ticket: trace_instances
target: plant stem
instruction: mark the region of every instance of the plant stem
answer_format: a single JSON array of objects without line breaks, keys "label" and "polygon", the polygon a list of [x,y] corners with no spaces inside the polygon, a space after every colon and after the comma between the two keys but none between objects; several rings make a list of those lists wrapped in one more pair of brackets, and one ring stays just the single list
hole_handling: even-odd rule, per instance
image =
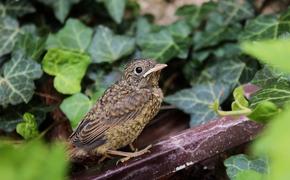
[{"label": "plant stem", "polygon": [[245,109],[233,111],[226,111],[218,110],[216,111],[218,115],[223,116],[235,116],[244,115],[248,115],[252,113],[252,110],[248,108],[243,108]]}]

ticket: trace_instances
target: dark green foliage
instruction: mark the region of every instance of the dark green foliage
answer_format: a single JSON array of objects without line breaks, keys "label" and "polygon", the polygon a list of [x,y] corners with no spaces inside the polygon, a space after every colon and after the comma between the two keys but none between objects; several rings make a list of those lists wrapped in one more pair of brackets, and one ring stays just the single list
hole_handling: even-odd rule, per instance
[{"label": "dark green foliage", "polygon": [[[220,102],[222,109],[243,112],[254,120],[265,122],[283,111],[284,106],[290,99],[290,85],[289,66],[283,66],[283,62],[289,58],[289,48],[286,52],[284,47],[289,47],[290,19],[290,10],[276,14],[262,15],[251,1],[227,0],[213,1],[205,3],[200,6],[194,5],[186,5],[177,9],[175,13],[180,19],[167,25],[156,25],[152,17],[140,14],[138,4],[130,0],[49,0],[20,1],[6,0],[0,2],[0,130],[11,135],[16,130],[23,138],[28,140],[38,136],[38,131],[48,112],[52,112],[54,108],[46,106],[47,98],[55,98],[49,90],[54,89],[60,94],[55,105],[60,108],[71,123],[74,128],[94,103],[102,94],[106,88],[120,78],[120,72],[128,61],[135,58],[151,58],[161,63],[166,63],[170,66],[161,75],[161,88],[166,89],[165,96],[165,102],[173,105],[191,116],[190,125],[195,126],[212,120],[219,115],[214,112],[219,110]],[[248,99],[244,98],[244,90],[235,87],[251,82],[262,88]],[[248,167],[239,177],[260,177],[260,171]],[[34,152],[48,154],[43,145],[34,145],[38,148],[30,150]],[[17,162],[12,156],[18,150],[11,150],[12,155],[7,155],[10,159],[2,162]],[[283,39],[283,42],[275,41],[255,42],[263,39]],[[52,161],[47,160],[47,168],[54,170]],[[48,115],[47,122],[53,122],[54,116]],[[64,173],[64,160],[58,173]],[[178,81],[170,84],[172,77],[177,77]],[[35,115],[22,118],[26,112]],[[58,149],[52,159],[60,156]],[[44,162],[39,154],[39,159],[30,161]],[[256,60],[263,60],[270,65],[265,65]],[[18,157],[23,159],[26,155],[20,153]],[[51,176],[50,179],[62,179],[57,176]],[[12,147],[4,145],[4,149],[12,149]],[[29,146],[25,148],[24,152],[30,151]],[[273,63],[273,58],[281,64]],[[32,163],[28,168],[32,168],[36,165]],[[52,78],[54,84],[49,86]],[[281,73],[280,68],[286,72]]]}]

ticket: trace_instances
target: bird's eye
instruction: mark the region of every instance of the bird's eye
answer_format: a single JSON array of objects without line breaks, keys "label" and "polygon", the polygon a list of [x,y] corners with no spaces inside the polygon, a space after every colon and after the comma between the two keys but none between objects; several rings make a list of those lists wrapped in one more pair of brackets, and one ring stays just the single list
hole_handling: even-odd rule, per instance
[{"label": "bird's eye", "polygon": [[136,67],[135,70],[135,74],[140,75],[138,74],[142,73],[143,69],[142,71],[142,67]]}]

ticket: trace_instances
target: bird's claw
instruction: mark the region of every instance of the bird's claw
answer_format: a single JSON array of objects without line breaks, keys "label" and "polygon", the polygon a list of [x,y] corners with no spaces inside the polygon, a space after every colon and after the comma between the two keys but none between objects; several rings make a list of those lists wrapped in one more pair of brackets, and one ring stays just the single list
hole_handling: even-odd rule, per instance
[{"label": "bird's claw", "polygon": [[123,163],[131,159],[132,158],[140,156],[146,153],[150,153],[152,151],[148,150],[153,146],[151,145],[150,145],[145,148],[139,151],[138,151],[131,153],[127,153],[125,157],[118,160],[116,164],[117,166],[120,162]]}]

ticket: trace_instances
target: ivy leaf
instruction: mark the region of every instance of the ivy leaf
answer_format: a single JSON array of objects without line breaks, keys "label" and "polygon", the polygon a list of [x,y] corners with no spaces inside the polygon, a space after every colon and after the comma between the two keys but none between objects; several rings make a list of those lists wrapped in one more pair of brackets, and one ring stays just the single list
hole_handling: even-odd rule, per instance
[{"label": "ivy leaf", "polygon": [[14,49],[17,50],[21,50],[25,55],[27,57],[37,61],[38,60],[39,60],[45,49],[45,46],[46,38],[36,36],[35,34],[29,33],[25,33],[19,37],[15,45]]},{"label": "ivy leaf", "polygon": [[152,26],[148,20],[147,18],[143,17],[139,17],[136,22],[136,36],[137,38],[143,35],[151,32],[152,28],[151,26]]},{"label": "ivy leaf", "polygon": [[21,31],[16,20],[10,17],[0,17],[0,35],[1,33],[0,42],[1,46],[0,47],[0,56],[11,52]]},{"label": "ivy leaf", "polygon": [[250,105],[251,107],[255,107],[260,103],[263,101],[269,101],[275,104],[280,107],[281,107],[286,103],[290,101],[290,83],[286,81],[282,82],[278,82],[274,84],[269,84],[269,85],[264,87],[260,90],[255,93],[250,99]]},{"label": "ivy leaf", "polygon": [[1,141],[0,146],[1,157],[0,158],[0,179],[6,179],[4,180],[13,179],[18,179],[27,180],[38,179],[49,180],[53,179],[58,180],[65,179],[68,168],[68,164],[66,155],[65,150],[65,146],[60,144],[52,144],[48,145],[42,142],[38,141],[33,141],[19,145],[12,144]]},{"label": "ivy leaf", "polygon": [[274,103],[264,100],[266,101],[263,101],[259,102],[250,115],[247,116],[252,120],[254,120],[260,122],[266,122],[273,118],[276,115],[280,112],[280,110]]},{"label": "ivy leaf", "polygon": [[261,88],[266,87],[270,84],[278,83],[282,83],[287,81],[290,82],[290,75],[277,70],[278,69],[273,68],[269,66],[265,65],[262,69],[257,72],[256,72],[255,76],[251,82],[252,83],[261,87]]},{"label": "ivy leaf", "polygon": [[63,29],[61,29],[58,33],[54,35],[50,34],[47,40],[47,47],[50,48],[57,48],[73,50],[77,50],[81,52],[85,52],[91,41],[93,30],[92,32],[91,28],[87,27],[82,23],[78,20],[74,19],[69,19],[66,23]]},{"label": "ivy leaf", "polygon": [[170,25],[167,27],[173,38],[173,39],[179,43],[188,38],[188,37],[191,32],[191,30],[188,24],[184,21],[179,21],[175,23]]},{"label": "ivy leaf", "polygon": [[11,16],[21,16],[25,14],[35,12],[35,9],[28,1],[24,0],[19,1],[11,0],[6,0],[5,2],[1,2],[0,5],[0,17],[4,17],[8,15]]},{"label": "ivy leaf", "polygon": [[89,48],[89,53],[91,54],[94,63],[98,63],[107,62],[111,63],[119,59],[124,56],[128,55],[134,51],[135,45],[135,39],[127,36],[114,35],[112,31],[108,28],[103,26],[98,26],[97,28],[91,44]]},{"label": "ivy leaf", "polygon": [[197,50],[208,47],[214,46],[221,42],[231,40],[236,40],[241,30],[241,26],[238,22],[254,15],[254,11],[253,8],[249,2],[245,1],[238,2],[234,0],[224,0],[219,2],[218,8],[218,12],[213,12],[208,16],[208,20],[204,31],[195,32],[193,40],[194,45],[194,49]]},{"label": "ivy leaf", "polygon": [[11,60],[4,64],[1,70],[0,81],[0,103],[2,106],[6,106],[10,104],[14,105],[23,102],[27,103],[32,97],[35,86],[34,85],[33,80],[40,78],[42,74],[41,66],[34,61],[29,59],[25,59],[23,54],[20,52],[15,52],[12,56]]},{"label": "ivy leaf", "polygon": [[168,96],[165,98],[165,102],[167,102],[171,104],[176,106],[178,108],[191,115],[191,120],[190,125],[192,126],[203,123],[207,122],[218,116],[216,114],[209,106],[212,105],[217,99],[220,103],[224,101],[226,97],[222,95],[225,87],[224,87],[220,84],[211,83],[207,82],[207,83],[200,84],[189,89],[184,89],[175,93],[175,94]]},{"label": "ivy leaf", "polygon": [[178,46],[175,42],[170,32],[170,31],[166,30],[162,30],[159,32],[155,33],[151,33],[145,34],[137,39],[137,43],[140,47],[142,51],[142,53],[141,51],[143,57],[152,58],[158,61],[163,63],[166,62],[178,54],[180,50]]},{"label": "ivy leaf", "polygon": [[288,105],[284,111],[277,116],[272,120],[269,123],[262,136],[255,141],[252,147],[252,150],[256,155],[261,154],[266,155],[269,159],[270,164],[269,165],[270,172],[266,179],[289,179],[290,175],[288,163],[285,163],[290,161],[289,150],[290,152],[290,146],[289,141],[290,133],[289,129],[290,123],[289,118],[290,120],[290,109]]},{"label": "ivy leaf", "polygon": [[192,58],[193,60],[197,60],[202,63],[205,60],[212,55],[214,58],[222,60],[223,59],[231,59],[231,58],[239,56],[241,53],[240,46],[235,43],[224,43],[226,44],[222,44],[217,47],[212,48],[208,48],[196,51],[192,51]]},{"label": "ivy leaf", "polygon": [[193,41],[194,45],[194,49],[197,50],[207,47],[213,46],[223,41],[230,40],[235,40],[239,37],[237,36],[241,30],[241,25],[237,23],[230,25],[225,24],[225,20],[223,16],[221,14],[214,12],[216,13],[211,13],[208,20],[204,31],[199,31],[194,34]]},{"label": "ivy leaf", "polygon": [[104,3],[106,8],[110,15],[116,23],[120,24],[122,20],[126,4],[127,0],[103,0]]},{"label": "ivy leaf", "polygon": [[248,21],[243,32],[240,35],[240,39],[243,40],[252,40],[271,39],[276,39],[280,36],[284,34],[285,32],[289,32],[290,26],[290,21],[289,23],[290,17],[290,9],[288,9],[288,11],[283,14],[279,16],[273,15],[261,15],[254,19]]},{"label": "ivy leaf", "polygon": [[201,5],[200,6],[192,4],[190,5],[185,5],[177,9],[175,13],[177,16],[181,16],[185,17],[186,21],[188,21],[191,26],[193,27],[197,27],[200,25],[201,21],[207,18],[209,13],[216,9],[217,5],[217,3],[213,2],[206,2]]},{"label": "ivy leaf", "polygon": [[254,59],[247,56],[240,56],[244,63],[245,63],[245,67],[241,76],[239,80],[240,84],[246,84],[250,82],[252,83],[250,84],[254,84],[251,81],[253,80],[256,74],[259,70],[257,69],[260,69],[260,65],[258,61],[254,60]]},{"label": "ivy leaf", "polygon": [[226,24],[235,23],[238,21],[239,21],[250,18],[254,15],[254,9],[250,2],[246,1],[227,0],[223,0],[218,3],[218,11],[224,16],[224,20],[223,24],[228,25]]},{"label": "ivy leaf", "polygon": [[224,60],[218,60],[213,62],[206,67],[198,78],[191,81],[191,85],[195,86],[200,83],[205,82],[203,81],[219,82],[227,86],[229,88],[225,88],[224,95],[227,96],[231,93],[231,91],[239,82],[239,80],[245,67],[244,63],[237,59],[233,60],[226,59]]},{"label": "ivy leaf", "polygon": [[3,113],[1,113],[0,120],[0,129],[4,131],[9,133],[15,130],[18,123],[22,122],[23,120],[22,114],[23,114],[26,112],[28,112],[35,115],[35,119],[36,119],[38,125],[39,125],[45,120],[47,112],[51,112],[53,107],[48,106],[44,106],[40,104],[31,103],[31,102],[24,106],[20,105],[12,106],[7,107]]},{"label": "ivy leaf", "polygon": [[[227,59],[223,61],[218,60],[211,66],[205,69],[203,73],[209,73],[208,74],[207,78],[212,80],[215,81],[221,81],[226,84],[232,84],[236,85],[238,83],[242,73],[245,67],[245,63],[241,62],[239,59],[235,59],[231,60]],[[206,77],[206,75],[204,74],[203,77]]]},{"label": "ivy leaf", "polygon": [[72,5],[77,3],[81,0],[56,0],[58,1],[52,0],[37,0],[51,7],[54,11],[54,13],[56,17],[59,21],[63,23],[64,22],[66,18],[69,13],[70,9],[72,6]]},{"label": "ivy leaf", "polygon": [[70,121],[73,128],[77,127],[78,124],[92,107],[93,103],[87,96],[81,93],[77,93],[63,100],[63,101],[60,106],[61,110],[63,111]]},{"label": "ivy leaf", "polygon": [[87,68],[91,61],[89,55],[83,54],[76,52],[58,49],[49,49],[44,58],[42,63],[44,71],[49,74],[56,76],[54,79],[54,87],[60,92],[64,94],[73,94],[81,91],[81,87],[80,83],[82,79],[85,74]]},{"label": "ivy leaf", "polygon": [[23,116],[23,122],[17,124],[16,130],[18,134],[20,134],[25,140],[29,140],[34,138],[38,136],[39,134],[37,127],[37,123],[35,118],[33,114],[29,113],[25,113]]},{"label": "ivy leaf", "polygon": [[290,67],[286,65],[285,64],[289,61],[288,57],[290,56],[290,50],[289,52],[290,46],[290,40],[288,39],[284,40],[269,40],[256,42],[250,43],[252,42],[246,42],[242,44],[242,48],[244,52],[255,57],[260,60],[274,67],[274,68],[278,68],[285,71],[286,72],[290,73]]},{"label": "ivy leaf", "polygon": [[226,167],[227,174],[231,180],[232,180],[236,179],[238,174],[244,171],[251,170],[261,174],[265,174],[268,173],[268,161],[264,158],[258,157],[260,158],[250,159],[247,155],[243,154],[239,154],[239,155],[232,156],[224,161],[224,164]]},{"label": "ivy leaf", "polygon": [[264,175],[253,170],[245,170],[240,172],[236,175],[236,176],[235,180],[246,180],[250,179],[259,180],[263,180],[265,178]]},{"label": "ivy leaf", "polygon": [[191,82],[193,88],[189,89],[182,90],[172,95],[165,98],[165,101],[176,106],[185,112],[191,115],[191,120],[190,125],[193,126],[202,123],[206,122],[213,119],[217,116],[214,111],[210,106],[217,100],[221,103],[229,96],[232,90],[238,83],[241,75],[246,64],[238,60],[225,60],[223,61],[218,61],[214,62],[204,69],[201,75],[196,79]]},{"label": "ivy leaf", "polygon": [[5,112],[4,114],[1,114],[0,119],[0,129],[6,132],[10,132],[14,131],[18,123],[20,123],[22,121],[22,117],[16,113],[14,112],[10,113],[9,111],[9,113]]},{"label": "ivy leaf", "polygon": [[188,55],[189,47],[191,43],[191,39],[188,37],[191,32],[190,26],[184,21],[181,20],[177,22],[168,26],[167,28],[171,34],[174,40],[178,47],[178,51],[179,51],[178,57],[182,59],[186,59]]}]

